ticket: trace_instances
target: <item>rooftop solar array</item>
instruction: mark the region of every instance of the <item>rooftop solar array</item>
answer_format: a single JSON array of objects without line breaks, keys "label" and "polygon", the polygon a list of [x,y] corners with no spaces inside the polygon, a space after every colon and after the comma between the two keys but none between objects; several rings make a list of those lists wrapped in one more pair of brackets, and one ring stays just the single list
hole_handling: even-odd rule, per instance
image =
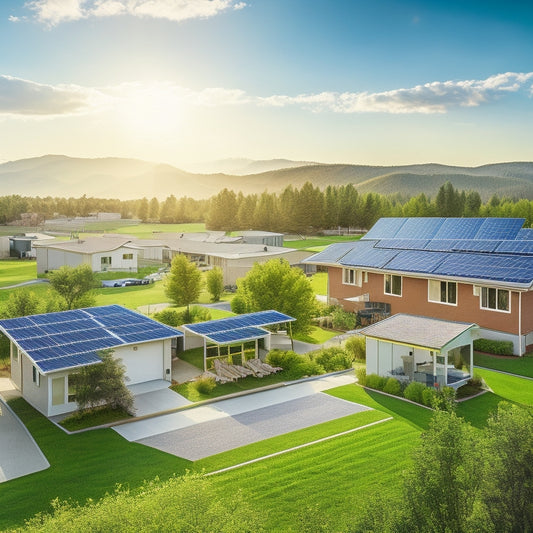
[{"label": "rooftop solar array", "polygon": [[30,357],[43,373],[77,367],[99,362],[98,351],[119,346],[181,336],[182,333],[168,326],[159,323],[143,315],[117,305],[106,306],[52,313],[11,319],[0,320],[0,328]]},{"label": "rooftop solar array", "polygon": [[533,229],[522,227],[525,219],[471,218],[436,218],[381,218],[361,240],[343,244],[345,253],[337,259],[339,249],[328,248],[319,254],[307,259],[311,263],[333,263],[347,267],[386,270],[396,272],[408,272],[504,282],[529,286],[533,283]]},{"label": "rooftop solar array", "polygon": [[219,344],[227,344],[233,342],[240,342],[266,336],[269,333],[259,327],[295,321],[294,318],[276,311],[269,310],[235,316],[201,323],[189,324],[184,326],[190,331],[196,334],[201,335]]}]

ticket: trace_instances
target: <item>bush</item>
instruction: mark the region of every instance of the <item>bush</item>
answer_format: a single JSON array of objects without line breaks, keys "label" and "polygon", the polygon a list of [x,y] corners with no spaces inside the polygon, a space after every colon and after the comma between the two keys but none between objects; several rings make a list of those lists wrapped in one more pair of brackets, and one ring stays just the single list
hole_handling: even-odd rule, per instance
[{"label": "bush", "polygon": [[357,368],[355,374],[356,374],[357,382],[362,386],[366,386],[366,368],[362,367],[358,367],[360,368]]},{"label": "bush", "polygon": [[456,407],[455,397],[457,392],[451,387],[445,386],[436,391],[434,403],[432,405],[433,409],[438,409],[444,411],[454,411]]},{"label": "bush", "polygon": [[370,388],[378,390],[383,390],[387,381],[387,378],[380,376],[376,374],[370,374],[366,376],[366,381],[365,385]]},{"label": "bush", "polygon": [[404,391],[404,396],[405,398],[417,403],[423,403],[423,397],[422,399],[423,390],[427,388],[422,383],[416,382],[411,382]]},{"label": "bush", "polygon": [[298,354],[291,350],[287,351],[280,350],[278,349],[274,349],[269,352],[266,359],[266,362],[271,365],[283,368],[285,370],[290,370],[303,362],[304,362],[304,358]]},{"label": "bush", "polygon": [[344,370],[352,367],[353,360],[342,348],[336,347],[329,348],[323,349],[313,358],[315,362],[321,365],[326,372],[330,372]]},{"label": "bush", "polygon": [[436,401],[436,390],[432,388],[428,387],[425,387],[422,391],[422,401],[423,405],[430,407],[433,407]]},{"label": "bush", "polygon": [[514,349],[512,341],[500,341],[481,338],[474,340],[473,345],[474,349],[477,351],[499,355],[513,355]]},{"label": "bush", "polygon": [[473,376],[467,382],[469,386],[481,388],[483,385],[483,380],[481,376],[475,372],[474,372]]},{"label": "bush", "polygon": [[345,343],[344,348],[347,353],[352,357],[352,360],[366,360],[366,341],[364,337],[357,335],[355,335],[348,338]]},{"label": "bush", "polygon": [[340,307],[336,307],[332,314],[332,322],[333,328],[347,331],[355,328],[356,322],[356,315],[353,313],[345,311]]},{"label": "bush", "polygon": [[167,308],[154,314],[153,318],[158,321],[167,325],[174,327],[187,323],[203,322],[211,319],[211,314],[208,309],[200,306],[191,306],[189,313],[189,318],[187,320],[186,311],[180,311],[174,308]]},{"label": "bush", "polygon": [[391,377],[389,378],[388,378],[384,386],[383,391],[389,394],[391,394],[397,396],[402,396],[402,388],[400,382],[395,378]]},{"label": "bush", "polygon": [[195,389],[198,393],[206,395],[210,394],[214,389],[216,387],[216,383],[215,378],[207,376],[205,377],[201,377],[194,381],[189,384],[189,387]]}]

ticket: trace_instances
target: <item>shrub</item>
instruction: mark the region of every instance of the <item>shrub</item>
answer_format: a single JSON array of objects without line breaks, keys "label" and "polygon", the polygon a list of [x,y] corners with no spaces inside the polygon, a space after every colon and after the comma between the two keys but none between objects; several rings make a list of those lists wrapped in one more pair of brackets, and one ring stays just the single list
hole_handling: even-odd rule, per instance
[{"label": "shrub", "polygon": [[481,352],[490,353],[498,355],[513,355],[514,349],[512,341],[501,341],[481,338],[474,340],[473,345],[474,349]]},{"label": "shrub", "polygon": [[387,378],[380,376],[376,374],[370,374],[366,376],[366,386],[377,390],[383,390],[385,385],[387,381]]},{"label": "shrub", "polygon": [[174,327],[182,323],[183,317],[183,313],[175,309],[171,308],[166,308],[161,311],[154,314],[153,317],[156,320],[164,324]]},{"label": "shrub", "polygon": [[476,387],[481,388],[483,385],[483,381],[482,377],[478,374],[474,372],[473,376],[468,380],[468,384],[473,387]]},{"label": "shrub", "polygon": [[201,377],[194,381],[189,384],[189,387],[191,387],[201,394],[208,395],[213,391],[216,386],[215,378],[207,376],[205,377]]},{"label": "shrub", "polygon": [[191,323],[203,322],[211,320],[211,314],[208,308],[200,306],[192,306],[189,311],[189,314]]},{"label": "shrub", "polygon": [[456,407],[455,397],[456,393],[455,389],[445,386],[436,391],[435,398],[432,408],[437,409],[444,411],[454,411]]},{"label": "shrub", "polygon": [[422,391],[422,402],[425,406],[432,407],[434,406],[436,399],[436,390],[430,387],[425,387]]},{"label": "shrub", "polygon": [[402,394],[402,388],[400,382],[395,378],[392,377],[388,378],[384,386],[383,391],[389,394],[390,394],[397,396],[401,396]]},{"label": "shrub", "polygon": [[363,386],[366,386],[366,369],[363,367],[358,367],[355,372],[358,383]]},{"label": "shrub", "polygon": [[280,349],[275,349],[270,351],[266,358],[266,362],[271,365],[280,367],[286,370],[290,370],[306,360],[300,355],[291,350],[287,351],[279,350]]},{"label": "shrub", "polygon": [[330,348],[322,349],[314,358],[315,362],[321,365],[326,372],[338,371],[351,368],[353,360],[342,348],[336,347],[332,347]]},{"label": "shrub", "polygon": [[347,353],[351,356],[353,360],[366,360],[366,341],[364,337],[357,335],[355,335],[348,338],[345,343],[344,348]]},{"label": "shrub", "polygon": [[356,317],[354,313],[348,312],[339,307],[336,307],[332,314],[332,322],[333,328],[343,330],[350,330],[355,328],[356,322]]},{"label": "shrub", "polygon": [[404,391],[404,396],[405,398],[417,403],[423,403],[422,398],[422,392],[426,387],[422,383],[416,382],[411,382]]}]

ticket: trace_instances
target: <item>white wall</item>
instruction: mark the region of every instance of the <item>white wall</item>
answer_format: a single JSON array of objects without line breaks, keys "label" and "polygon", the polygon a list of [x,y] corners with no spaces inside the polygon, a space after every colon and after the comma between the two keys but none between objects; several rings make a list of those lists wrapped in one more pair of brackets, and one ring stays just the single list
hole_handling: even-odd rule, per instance
[{"label": "white wall", "polygon": [[39,384],[33,383],[33,364],[26,354],[22,353],[20,356],[22,360],[22,370],[21,389],[24,399],[40,412],[48,417],[48,380],[46,375],[39,375]]},{"label": "white wall", "polygon": [[[94,272],[98,272],[106,270],[113,271],[126,271],[136,272],[138,265],[138,250],[121,247],[119,249],[107,252],[102,252],[94,253],[91,258],[91,267]],[[111,265],[102,265],[101,261],[102,257],[111,257]],[[123,254],[133,254],[133,259],[123,259]]]}]

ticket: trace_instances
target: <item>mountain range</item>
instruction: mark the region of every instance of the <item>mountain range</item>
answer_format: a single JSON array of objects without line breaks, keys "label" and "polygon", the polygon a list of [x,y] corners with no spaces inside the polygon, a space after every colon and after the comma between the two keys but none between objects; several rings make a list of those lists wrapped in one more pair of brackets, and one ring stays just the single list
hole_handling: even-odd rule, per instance
[{"label": "mountain range", "polygon": [[74,158],[61,155],[47,155],[38,157],[0,163],[1,195],[76,197],[84,195],[91,197],[128,199],[157,197],[162,200],[171,194],[177,197],[187,196],[198,199],[207,198],[216,194],[224,188],[245,194],[282,191],[288,184],[298,189],[307,181],[322,189],[329,185],[337,186],[352,183],[360,193],[373,192],[388,195],[398,193],[405,197],[415,196],[421,193],[434,197],[442,184],[449,180],[457,190],[477,190],[485,202],[493,195],[533,199],[533,162],[510,162],[471,167],[448,166],[435,163],[397,166],[379,166],[344,164],[326,164],[279,159],[262,161],[244,160],[223,160],[210,165],[211,172],[196,173],[180,169],[170,165],[125,158]]}]

